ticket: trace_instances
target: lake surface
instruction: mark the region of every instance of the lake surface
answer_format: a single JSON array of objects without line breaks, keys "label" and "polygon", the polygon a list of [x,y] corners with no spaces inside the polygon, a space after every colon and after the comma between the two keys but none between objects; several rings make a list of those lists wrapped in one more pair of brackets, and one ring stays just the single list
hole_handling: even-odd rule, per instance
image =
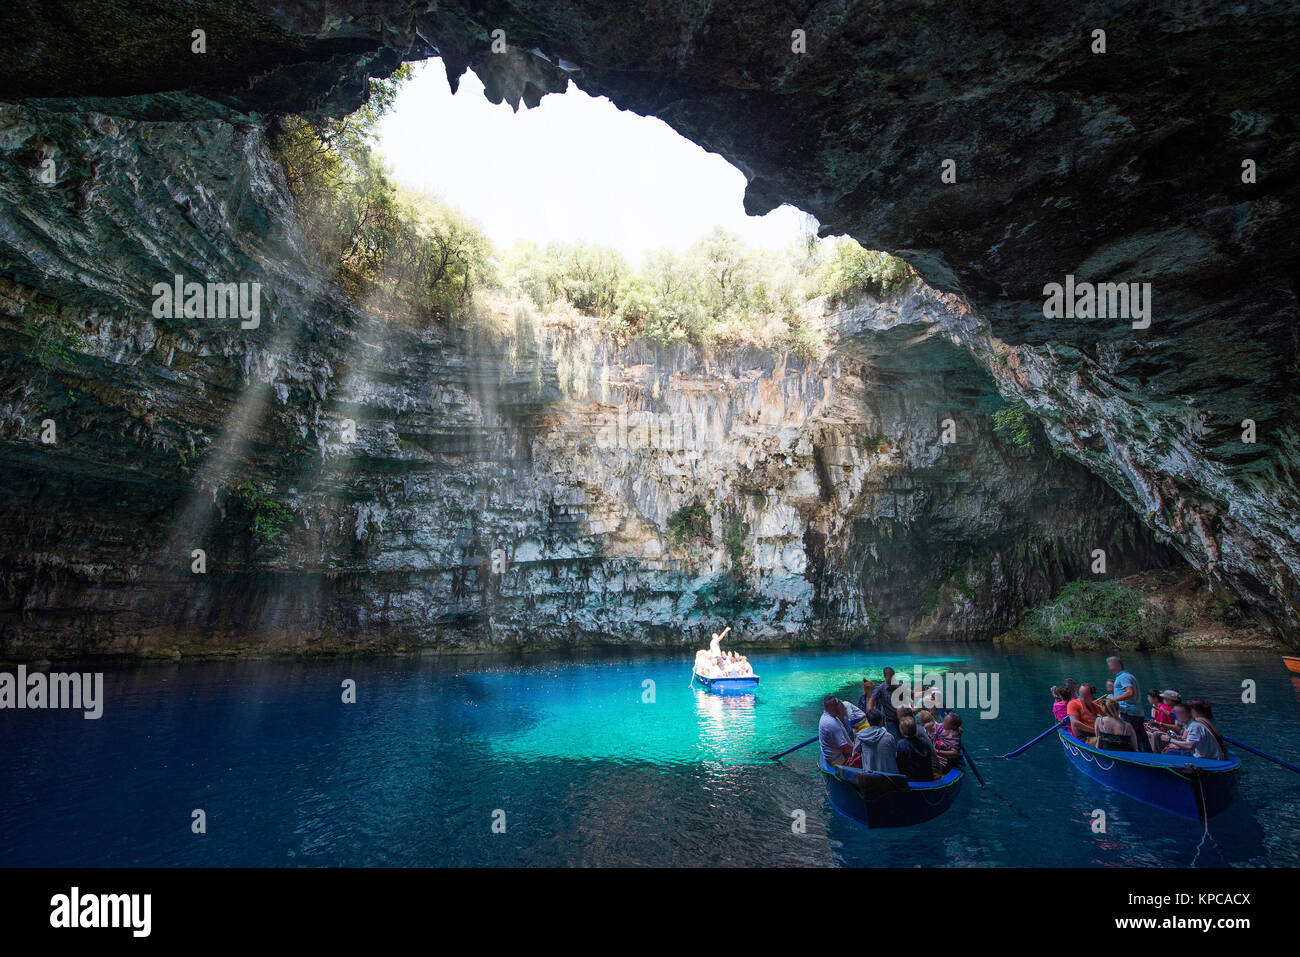
[{"label": "lake surface", "polygon": [[[86,721],[79,712],[0,710],[0,864],[4,866],[670,865],[933,866],[1300,865],[1300,777],[1244,754],[1238,802],[1203,829],[1105,790],[1069,767],[1055,739],[1046,740],[1013,762],[995,759],[1051,725],[1049,686],[1069,675],[1105,685],[1104,655],[927,646],[892,652],[752,652],[763,686],[753,697],[721,697],[689,686],[691,653],[594,658],[580,660],[388,658],[297,662],[264,661],[131,665],[106,670],[104,717]],[[886,664],[907,672],[915,665],[999,674],[1000,716],[990,721],[966,710],[966,742],[990,787],[982,790],[971,775],[951,812],[917,828],[867,832],[830,808],[814,745],[774,763],[766,757],[814,735],[822,694],[839,690],[856,701],[861,675],[877,676]],[[1128,662],[1143,687],[1169,687],[1213,701],[1219,725],[1228,734],[1300,764],[1300,686],[1274,654],[1217,651],[1131,655]],[[1090,830],[1095,808],[1110,816],[1107,834]],[[1242,680],[1257,684],[1257,704],[1241,703]],[[207,834],[191,833],[191,812],[206,812]],[[357,703],[341,703],[344,680],[356,681]],[[806,817],[806,833],[791,830],[797,810]]]}]

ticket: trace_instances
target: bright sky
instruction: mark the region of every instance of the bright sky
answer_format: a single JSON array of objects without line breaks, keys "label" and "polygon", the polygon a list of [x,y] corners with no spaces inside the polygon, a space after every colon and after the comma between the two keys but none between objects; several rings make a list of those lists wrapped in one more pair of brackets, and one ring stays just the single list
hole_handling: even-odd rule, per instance
[{"label": "bright sky", "polygon": [[466,74],[453,97],[440,59],[415,65],[415,76],[401,88],[392,111],[380,122],[379,147],[399,182],[431,192],[477,221],[495,242],[506,247],[521,238],[539,241],[583,240],[616,247],[634,264],[648,248],[684,248],[719,224],[756,246],[780,249],[802,232],[802,213],[786,205],[762,217],[747,217],[743,210],[744,175],[718,155],[705,152],[659,120],[618,110],[607,98],[591,98],[571,83],[566,93],[546,95],[537,108],[513,113],[508,104],[492,105],[483,96],[483,85],[472,72]]}]

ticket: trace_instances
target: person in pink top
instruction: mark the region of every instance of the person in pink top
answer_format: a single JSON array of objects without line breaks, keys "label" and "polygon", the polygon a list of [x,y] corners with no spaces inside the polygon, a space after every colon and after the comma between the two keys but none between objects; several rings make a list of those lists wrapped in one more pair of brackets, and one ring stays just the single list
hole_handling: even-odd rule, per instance
[{"label": "person in pink top", "polygon": [[1055,699],[1052,708],[1052,712],[1054,717],[1058,723],[1066,719],[1068,712],[1068,708],[1069,702],[1073,696],[1067,686],[1053,686],[1052,691]]}]

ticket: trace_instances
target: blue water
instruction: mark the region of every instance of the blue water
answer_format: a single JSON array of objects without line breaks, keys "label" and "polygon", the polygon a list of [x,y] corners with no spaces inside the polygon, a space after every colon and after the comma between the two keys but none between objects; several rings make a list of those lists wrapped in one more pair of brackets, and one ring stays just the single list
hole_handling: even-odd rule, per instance
[{"label": "blue water", "polygon": [[[1238,803],[1203,829],[1108,792],[1071,768],[1051,738],[1012,762],[994,759],[1051,725],[1049,686],[1068,676],[1104,683],[1104,656],[928,646],[921,651],[751,654],[764,682],[756,697],[725,698],[688,687],[691,654],[554,660],[396,658],[298,662],[205,662],[117,667],[105,673],[105,717],[95,722],[70,712],[0,711],[0,865],[763,865],[847,866],[1020,865],[1300,865],[1300,777],[1245,755]],[[1001,715],[988,721],[966,711],[966,742],[991,787],[982,791],[971,777],[951,812],[920,827],[866,832],[831,810],[812,746],[775,763],[765,757],[814,735],[821,694],[838,690],[856,700],[858,679],[889,664],[902,671],[915,664],[1000,674]],[[1300,763],[1300,685],[1273,654],[1219,652],[1134,655],[1129,664],[1141,682],[1211,699],[1225,733]],[[1092,833],[1092,813],[1100,807],[1110,817],[1107,834]],[[1258,704],[1240,703],[1242,679],[1256,681]],[[356,680],[358,703],[341,703],[343,680]],[[192,810],[206,811],[207,833],[191,833]],[[806,819],[805,834],[790,827],[798,810]]]}]

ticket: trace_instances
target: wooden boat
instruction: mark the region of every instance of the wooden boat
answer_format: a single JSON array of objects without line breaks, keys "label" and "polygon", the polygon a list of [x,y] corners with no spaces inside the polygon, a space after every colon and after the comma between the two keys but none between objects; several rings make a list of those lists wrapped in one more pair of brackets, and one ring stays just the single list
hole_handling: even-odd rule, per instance
[{"label": "wooden boat", "polygon": [[752,693],[757,689],[760,679],[758,675],[727,677],[707,677],[697,672],[693,672],[694,679],[704,684],[706,689],[720,694],[737,693]]},{"label": "wooden boat", "polygon": [[911,782],[905,776],[861,771],[857,768],[829,765],[824,756],[819,754],[819,766],[827,779],[831,804],[838,813],[868,828],[905,827],[931,820],[949,809],[960,792],[965,770],[958,766],[933,782]]},{"label": "wooden boat", "polygon": [[1104,750],[1089,745],[1060,730],[1058,734],[1069,761],[1083,773],[1105,786],[1141,802],[1190,820],[1202,821],[1219,813],[1231,804],[1235,797],[1240,758],[1232,756],[1225,760],[1211,760],[1180,754],[1159,754]]},{"label": "wooden boat", "polygon": [[1282,656],[1282,659],[1285,665],[1290,672],[1300,674],[1300,657]]}]

